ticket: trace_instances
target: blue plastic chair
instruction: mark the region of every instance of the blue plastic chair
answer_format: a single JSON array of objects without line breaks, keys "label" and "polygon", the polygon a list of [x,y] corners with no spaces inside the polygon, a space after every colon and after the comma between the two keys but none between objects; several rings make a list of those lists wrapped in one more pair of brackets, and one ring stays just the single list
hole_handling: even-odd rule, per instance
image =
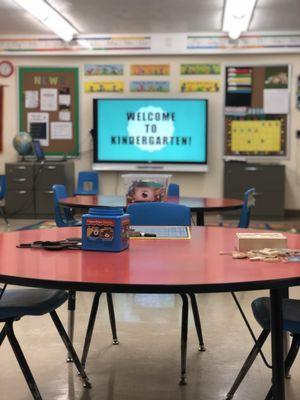
[{"label": "blue plastic chair", "polygon": [[168,187],[168,197],[179,197],[180,195],[180,188],[178,184],[174,183],[170,183]]},{"label": "blue plastic chair", "polygon": [[252,188],[247,190],[244,194],[244,200],[239,222],[238,227],[241,228],[248,228],[249,226],[251,213],[251,209],[255,204],[255,190],[256,189]]},{"label": "blue plastic chair", "polygon": [[42,400],[42,398],[28,364],[14,333],[13,324],[25,316],[41,316],[49,313],[67,349],[71,354],[75,364],[82,379],[85,387],[90,386],[87,376],[82,366],[70,340],[55,310],[63,304],[68,299],[68,295],[67,291],[57,290],[23,288],[16,290],[6,290],[6,284],[4,288],[0,288],[0,322],[5,324],[0,333],[0,347],[6,337],[7,337],[16,357],[32,395],[35,400]]},{"label": "blue plastic chair", "polygon": [[62,227],[81,226],[81,221],[75,219],[73,216],[71,209],[67,207],[62,207],[59,203],[59,199],[68,197],[66,189],[67,188],[63,185],[53,185],[52,189],[54,194],[54,205],[55,217],[55,221],[58,227]]},{"label": "blue plastic chair", "polygon": [[[190,208],[184,205],[164,202],[146,202],[144,203],[133,203],[128,206],[127,211],[130,215],[131,225],[183,226],[191,226],[191,215]],[[181,337],[182,353],[181,372],[181,379],[180,384],[185,384],[186,380],[186,362],[187,340],[187,329],[188,322],[185,314],[185,310],[188,306],[187,294],[190,296],[194,320],[199,343],[199,351],[205,351],[205,348],[196,297],[194,293],[190,292],[185,294],[180,294],[183,301]]]},{"label": "blue plastic chair", "polygon": [[[6,193],[6,176],[4,175],[0,175],[0,201],[4,200]],[[0,206],[0,213],[7,225],[9,226],[9,224],[4,211],[4,207],[2,206]]]},{"label": "blue plastic chair", "polygon": [[[263,330],[262,331],[246,360],[235,381],[227,395],[227,399],[232,399],[236,391],[249,370],[270,333],[270,299],[267,297],[256,298],[252,303],[252,310],[255,318]],[[299,351],[300,341],[300,300],[296,299],[283,299],[283,330],[290,333],[292,336],[292,342],[288,353],[285,360],[285,373],[286,377],[289,377],[289,372]],[[272,388],[271,387],[265,399],[269,400],[273,399]]]},{"label": "blue plastic chair", "polygon": [[82,171],[78,173],[77,191],[76,189],[75,195],[98,195],[99,193],[99,188],[98,173],[94,171]]},{"label": "blue plastic chair", "polygon": [[128,206],[127,211],[130,215],[130,221],[131,225],[135,225],[172,226],[191,226],[191,215],[190,208],[186,206],[173,203],[163,202],[143,202],[141,203],[133,203]]}]

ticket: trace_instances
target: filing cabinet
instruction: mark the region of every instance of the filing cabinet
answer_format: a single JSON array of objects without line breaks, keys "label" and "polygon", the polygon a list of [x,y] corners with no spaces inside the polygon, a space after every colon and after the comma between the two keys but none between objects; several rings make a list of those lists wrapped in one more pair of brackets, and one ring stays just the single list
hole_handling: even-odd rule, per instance
[{"label": "filing cabinet", "polygon": [[229,198],[237,198],[242,199],[245,191],[253,186],[256,190],[256,203],[251,213],[252,217],[265,218],[270,218],[274,219],[284,217],[284,213],[285,209],[284,205],[285,187],[285,166],[278,164],[246,163],[244,162],[226,162],[224,170],[224,197]]},{"label": "filing cabinet", "polygon": [[68,194],[71,195],[74,193],[74,164],[72,161],[58,162],[36,162],[29,162],[7,163],[5,167],[7,180],[6,212],[9,217],[24,218],[49,218],[53,217],[54,211],[54,204],[52,186],[54,184],[62,184],[66,186]]}]

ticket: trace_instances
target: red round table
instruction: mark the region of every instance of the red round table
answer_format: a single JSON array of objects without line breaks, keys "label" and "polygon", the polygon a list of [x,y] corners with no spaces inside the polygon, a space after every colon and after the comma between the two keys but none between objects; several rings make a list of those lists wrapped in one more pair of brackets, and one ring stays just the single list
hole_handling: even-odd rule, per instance
[{"label": "red round table", "polygon": [[[171,197],[166,201],[181,204],[188,206],[192,212],[196,212],[197,218],[197,225],[202,226],[204,225],[204,212],[213,211],[221,211],[242,209],[243,201],[236,199],[217,198],[193,197]],[[97,195],[99,196],[91,195],[79,195],[61,199],[60,198],[59,203],[64,206],[86,209],[92,207],[117,207],[126,208],[126,201],[125,196],[111,196]]]},{"label": "red round table", "polygon": [[[193,227],[191,239],[174,240],[170,239],[132,239],[129,250],[118,253],[101,252],[101,258],[97,252],[74,250],[50,251],[39,249],[24,249],[16,248],[16,244],[42,240],[59,240],[70,237],[80,237],[81,233],[80,228],[62,228],[47,230],[36,230],[20,231],[0,234],[0,281],[12,284],[50,288],[58,288],[87,291],[104,291],[128,293],[176,293],[199,292],[224,292],[242,290],[270,289],[271,305],[271,324],[274,400],[284,400],[283,340],[282,327],[282,300],[283,292],[286,287],[300,285],[300,263],[280,263],[252,262],[248,260],[233,260],[231,256],[219,255],[220,251],[229,252],[234,248],[235,234],[239,229],[212,227]],[[300,248],[300,235],[287,234],[289,248]]]}]

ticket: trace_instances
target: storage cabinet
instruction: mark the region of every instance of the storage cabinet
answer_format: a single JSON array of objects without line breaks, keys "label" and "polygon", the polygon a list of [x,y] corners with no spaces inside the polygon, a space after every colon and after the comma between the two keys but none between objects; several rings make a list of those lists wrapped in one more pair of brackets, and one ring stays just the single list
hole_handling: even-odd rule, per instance
[{"label": "storage cabinet", "polygon": [[242,199],[245,191],[253,186],[256,190],[256,203],[251,215],[255,217],[276,219],[284,217],[285,168],[284,165],[274,164],[246,163],[238,162],[226,162],[224,170],[224,197],[229,198],[238,198]]},{"label": "storage cabinet", "polygon": [[52,186],[54,184],[62,184],[66,186],[68,194],[71,195],[74,193],[74,163],[70,161],[64,162],[47,162],[43,163],[33,162],[28,162],[10,163],[6,164],[7,189],[6,200],[6,212],[9,217],[24,218],[49,218],[53,216],[54,212],[54,204]]}]

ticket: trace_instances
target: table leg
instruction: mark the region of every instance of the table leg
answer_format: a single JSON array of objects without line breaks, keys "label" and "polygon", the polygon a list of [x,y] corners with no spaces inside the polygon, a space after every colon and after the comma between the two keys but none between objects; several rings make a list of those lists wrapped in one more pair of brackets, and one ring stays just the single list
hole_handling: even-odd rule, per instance
[{"label": "table leg", "polygon": [[273,400],[285,400],[284,377],[285,372],[284,369],[284,353],[283,342],[282,319],[282,309],[283,289],[270,289],[271,309],[271,328],[272,350],[272,371],[273,393]]},{"label": "table leg", "polygon": [[[287,355],[290,347],[290,338],[289,333],[285,331],[283,334],[284,355],[284,357],[285,359]],[[283,289],[283,298],[289,298],[289,288],[287,287]],[[289,379],[291,378],[291,376],[289,372],[286,373],[286,378]]]},{"label": "table leg", "polygon": [[202,211],[197,211],[196,214],[196,220],[197,226],[204,226],[204,212]]},{"label": "table leg", "polygon": [[[72,344],[73,344],[74,332],[75,322],[75,318],[76,298],[76,292],[74,291],[69,291],[68,306],[68,335]],[[67,362],[73,362],[72,354],[68,353],[67,358]]]}]

